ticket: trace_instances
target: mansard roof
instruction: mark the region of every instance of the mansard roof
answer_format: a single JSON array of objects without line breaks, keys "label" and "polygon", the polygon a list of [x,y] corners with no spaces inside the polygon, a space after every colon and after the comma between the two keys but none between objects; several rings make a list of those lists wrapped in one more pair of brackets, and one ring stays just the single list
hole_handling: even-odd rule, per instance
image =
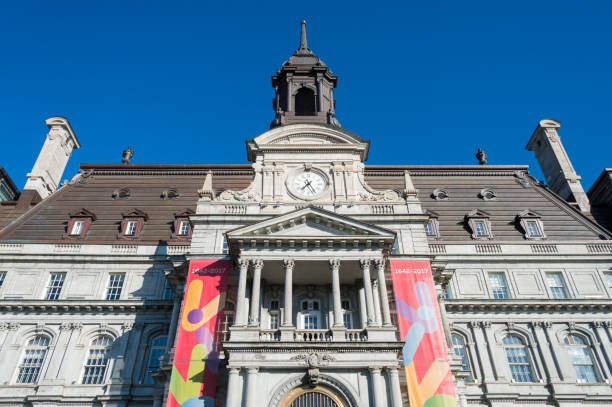
[{"label": "mansard roof", "polygon": [[[175,165],[169,164],[82,164],[81,169],[89,176],[77,178],[20,216],[14,210],[14,206],[0,205],[0,219],[11,219],[11,223],[0,231],[0,241],[35,242],[61,242],[70,213],[84,208],[96,214],[97,219],[81,243],[115,243],[119,226],[124,212],[137,208],[148,214],[149,218],[138,244],[157,244],[161,241],[170,241],[175,214],[188,209],[195,211],[200,189],[209,170],[213,172],[213,188],[216,195],[227,189],[240,190],[249,186],[254,176],[251,164],[212,165],[206,164]],[[405,188],[404,172],[409,172],[424,210],[434,212],[438,217],[440,239],[444,241],[472,241],[464,225],[464,214],[477,207],[490,215],[490,221],[497,240],[510,241],[524,241],[524,236],[514,223],[517,214],[529,209],[540,215],[550,241],[612,239],[611,234],[542,186],[527,174],[527,166],[390,166],[368,165],[365,170],[365,178],[370,186],[379,190],[399,190]],[[494,186],[498,199],[485,201],[478,196],[482,188]],[[449,193],[449,200],[436,200],[431,197],[432,190],[444,187]],[[163,199],[161,192],[173,187],[180,193],[176,199]],[[132,193],[126,198],[112,197],[117,188],[128,188]]]}]

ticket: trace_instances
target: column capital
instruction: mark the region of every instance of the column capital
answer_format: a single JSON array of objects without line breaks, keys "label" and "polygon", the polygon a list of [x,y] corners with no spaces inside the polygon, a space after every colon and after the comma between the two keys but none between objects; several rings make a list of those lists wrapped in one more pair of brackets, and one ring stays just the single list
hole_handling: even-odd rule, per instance
[{"label": "column capital", "polygon": [[386,259],[384,258],[378,258],[374,260],[375,264],[377,269],[381,269],[382,267],[383,271],[386,265]]},{"label": "column capital", "polygon": [[239,263],[240,268],[247,267],[247,269],[251,261],[251,259],[242,257],[241,256],[238,260],[238,265]]},{"label": "column capital", "polygon": [[330,269],[333,270],[338,270],[340,266],[341,262],[340,259],[334,258],[329,260]]},{"label": "column capital", "polygon": [[230,367],[228,373],[231,375],[238,375],[240,372],[241,368],[237,367]]},{"label": "column capital", "polygon": [[376,374],[380,375],[381,373],[381,368],[379,367],[370,367],[368,369],[371,374]]},{"label": "column capital", "polygon": [[259,370],[259,368],[255,367],[250,367],[248,368],[247,369],[247,373],[252,375],[253,374],[257,374]]},{"label": "column capital", "polygon": [[368,268],[369,270],[370,264],[372,261],[372,259],[369,259],[363,258],[359,260],[360,264],[362,268]]},{"label": "column capital", "polygon": [[294,259],[288,258],[290,259],[284,259],[283,262],[285,269],[293,270],[295,263]]},{"label": "column capital", "polygon": [[253,264],[255,269],[260,269],[260,271],[263,267],[264,263],[263,259],[259,258],[253,260]]}]

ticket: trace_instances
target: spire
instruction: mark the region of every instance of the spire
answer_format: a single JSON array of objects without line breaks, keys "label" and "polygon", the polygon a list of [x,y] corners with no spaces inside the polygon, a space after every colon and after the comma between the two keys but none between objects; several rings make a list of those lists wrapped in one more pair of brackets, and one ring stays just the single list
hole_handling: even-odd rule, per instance
[{"label": "spire", "polygon": [[308,47],[307,43],[306,28],[306,21],[302,19],[301,26],[300,47],[297,52],[297,54],[312,54],[312,52]]}]

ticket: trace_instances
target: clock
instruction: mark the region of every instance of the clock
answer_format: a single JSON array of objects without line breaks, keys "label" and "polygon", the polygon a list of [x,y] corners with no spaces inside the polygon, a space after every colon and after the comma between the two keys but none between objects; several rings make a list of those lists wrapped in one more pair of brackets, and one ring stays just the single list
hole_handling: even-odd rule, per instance
[{"label": "clock", "polygon": [[328,184],[325,175],[316,170],[305,170],[295,175],[290,182],[291,191],[300,198],[309,199],[313,199],[323,192]]}]

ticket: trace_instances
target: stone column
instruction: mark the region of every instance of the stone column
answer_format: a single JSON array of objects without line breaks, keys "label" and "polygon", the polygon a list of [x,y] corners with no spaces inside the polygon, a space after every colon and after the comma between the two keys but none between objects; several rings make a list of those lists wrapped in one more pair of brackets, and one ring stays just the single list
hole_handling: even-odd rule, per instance
[{"label": "stone column", "polygon": [[237,292],[236,309],[236,318],[234,324],[236,326],[246,326],[246,289],[247,277],[250,260],[242,258],[239,261],[239,279]]},{"label": "stone column", "polygon": [[72,323],[68,322],[64,322],[59,326],[60,332],[54,347],[55,349],[50,356],[50,361],[47,367],[44,377],[41,377],[41,382],[52,381],[60,378],[60,372],[61,366],[67,352],[70,351],[67,346],[72,332]]},{"label": "stone column", "polygon": [[448,348],[451,349],[453,348],[452,339],[450,328],[450,324],[447,315],[445,305],[445,298],[444,291],[440,290],[437,294],[438,304],[440,313],[441,321],[446,342]]},{"label": "stone column", "polygon": [[181,308],[184,295],[184,284],[179,284],[175,289],[173,306],[170,324],[168,332],[167,342],[166,349],[166,354],[173,348],[178,327]]},{"label": "stone column", "polygon": [[[604,379],[611,379],[612,374],[611,373],[609,364],[611,355],[610,352],[611,346],[605,327],[606,322],[600,321],[595,321],[593,324],[594,329],[599,339],[600,345],[594,343],[593,349],[595,354],[601,361],[601,372]],[[595,359],[593,362],[595,363]]]},{"label": "stone column", "polygon": [[368,325],[372,325],[375,321],[373,296],[372,287],[370,276],[370,259],[361,259],[360,261],[362,272],[363,283],[365,294],[367,314]]},{"label": "stone column", "polygon": [[551,352],[550,344],[547,337],[546,332],[544,332],[544,326],[550,327],[551,323],[548,321],[532,321],[531,324],[533,328],[536,340],[538,343],[538,350],[539,348],[544,362],[544,368],[548,376],[549,382],[559,382],[560,379],[557,368],[557,362],[554,358],[554,351]]},{"label": "stone column", "polygon": [[229,368],[228,375],[228,380],[226,400],[226,407],[240,407],[241,403],[241,398],[242,392],[240,388],[240,378],[239,374],[241,369],[235,368]]},{"label": "stone column", "polygon": [[257,384],[258,372],[258,368],[247,368],[247,385],[246,402],[245,406],[258,406],[257,398],[258,391]]},{"label": "stone column", "polygon": [[387,368],[388,379],[390,386],[390,407],[403,407],[399,377],[398,372],[398,368],[396,367]]},{"label": "stone column", "polygon": [[543,324],[543,329],[551,346],[553,358],[556,360],[559,371],[561,381],[568,381],[568,379],[576,379],[573,367],[570,362],[566,349],[561,347],[559,342],[552,330],[552,323],[547,322]]},{"label": "stone column", "polygon": [[378,283],[379,293],[382,309],[382,321],[384,326],[391,326],[390,310],[389,305],[387,288],[385,274],[385,269],[386,263],[385,259],[377,259],[376,262]]},{"label": "stone column", "polygon": [[254,261],[254,268],[252,289],[251,296],[249,326],[259,326],[260,296],[261,272],[263,266],[263,262],[260,258]]},{"label": "stone column", "polygon": [[385,403],[385,397],[386,387],[382,382],[383,378],[382,377],[380,368],[369,368],[372,385],[372,391],[373,401],[374,407],[387,407]]},{"label": "stone column", "polygon": [[486,339],[491,357],[491,364],[496,380],[500,381],[506,380],[505,373],[502,369],[502,364],[506,367],[506,355],[500,352],[491,329],[491,325],[490,321],[483,321],[482,326],[483,326]]},{"label": "stone column", "polygon": [[334,323],[334,327],[344,327],[344,322],[342,314],[341,301],[341,294],[339,274],[340,264],[340,259],[332,259],[329,261],[332,278],[333,305]]},{"label": "stone column", "polygon": [[375,323],[373,323],[377,326],[381,326],[382,320],[381,312],[380,299],[378,285],[378,280],[373,280],[372,285],[373,296],[374,308]]},{"label": "stone column", "polygon": [[292,280],[294,265],[294,260],[290,259],[285,259],[284,262],[285,273],[284,292],[284,313],[283,326],[288,327],[292,327],[292,312],[293,308],[292,303],[292,287],[293,283]]},{"label": "stone column", "polygon": [[486,340],[483,333],[482,329],[483,323],[482,321],[471,321],[469,325],[473,332],[474,337],[479,356],[479,360],[481,361],[482,375],[482,382],[485,384],[491,383],[495,381],[491,359],[492,359],[493,355],[490,355],[486,344]]},{"label": "stone column", "polygon": [[366,307],[365,290],[362,286],[359,290],[359,300],[361,328],[363,329],[367,327],[367,312]]}]

